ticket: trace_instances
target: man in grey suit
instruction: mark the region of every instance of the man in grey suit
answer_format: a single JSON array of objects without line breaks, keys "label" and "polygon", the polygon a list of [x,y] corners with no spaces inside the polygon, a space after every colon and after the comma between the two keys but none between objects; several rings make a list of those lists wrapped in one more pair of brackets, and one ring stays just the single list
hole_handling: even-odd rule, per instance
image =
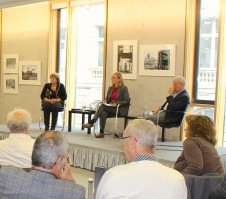
[{"label": "man in grey suit", "polygon": [[75,183],[72,175],[70,169],[67,159],[68,159],[68,143],[64,134],[59,132],[53,131],[47,131],[39,136],[36,140],[34,146],[32,154],[32,160],[33,168],[28,171],[23,169],[11,166],[2,166],[0,169],[0,198],[3,199],[61,199],[85,199],[85,188]]}]

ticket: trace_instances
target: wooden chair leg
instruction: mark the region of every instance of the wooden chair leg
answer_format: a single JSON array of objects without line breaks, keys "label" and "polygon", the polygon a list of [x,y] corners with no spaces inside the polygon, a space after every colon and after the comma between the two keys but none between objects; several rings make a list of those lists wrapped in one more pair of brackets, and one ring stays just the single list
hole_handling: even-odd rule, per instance
[{"label": "wooden chair leg", "polygon": [[162,127],[162,142],[165,142],[165,129],[166,128]]}]

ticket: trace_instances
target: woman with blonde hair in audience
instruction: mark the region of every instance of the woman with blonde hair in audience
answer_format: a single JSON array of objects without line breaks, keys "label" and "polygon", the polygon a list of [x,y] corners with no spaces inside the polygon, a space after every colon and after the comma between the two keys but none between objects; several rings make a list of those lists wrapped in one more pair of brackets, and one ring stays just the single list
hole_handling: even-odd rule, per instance
[{"label": "woman with blonde hair in audience", "polygon": [[187,125],[185,130],[187,139],[183,142],[183,150],[181,154],[175,163],[174,168],[183,174],[197,175],[200,176],[210,173],[216,173],[223,174],[224,170],[219,156],[215,148],[216,140],[216,133],[213,122],[210,118],[204,115],[186,115],[186,121]]}]

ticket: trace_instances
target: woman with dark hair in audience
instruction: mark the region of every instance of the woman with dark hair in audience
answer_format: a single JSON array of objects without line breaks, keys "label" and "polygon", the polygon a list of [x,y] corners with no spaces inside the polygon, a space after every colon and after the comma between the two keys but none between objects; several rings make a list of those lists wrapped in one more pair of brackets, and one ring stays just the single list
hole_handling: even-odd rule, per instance
[{"label": "woman with dark hair in audience", "polygon": [[215,148],[216,140],[216,132],[214,128],[214,124],[210,118],[204,115],[187,115],[186,120],[187,126],[185,130],[187,139],[183,142],[183,149],[182,153],[175,163],[174,168],[183,174],[187,174],[201,176],[210,173],[216,173],[223,174],[224,170],[219,156]]},{"label": "woman with dark hair in audience", "polygon": [[57,122],[58,116],[58,112],[61,110],[67,97],[67,94],[64,86],[61,82],[60,84],[60,79],[59,74],[55,73],[52,73],[50,76],[50,83],[46,83],[41,93],[42,107],[44,114],[44,118],[45,130],[49,130],[50,114],[51,111],[52,113],[52,122],[50,131],[51,130],[55,130],[55,127]]}]

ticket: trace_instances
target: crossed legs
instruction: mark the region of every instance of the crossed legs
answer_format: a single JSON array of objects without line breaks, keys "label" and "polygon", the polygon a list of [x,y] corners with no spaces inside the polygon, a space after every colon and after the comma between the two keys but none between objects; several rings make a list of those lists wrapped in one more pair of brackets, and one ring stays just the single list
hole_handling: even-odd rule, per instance
[{"label": "crossed legs", "polygon": [[104,137],[104,131],[106,123],[106,121],[109,115],[116,114],[116,109],[117,111],[116,107],[106,106],[102,104],[101,104],[94,116],[90,123],[91,124],[85,124],[84,126],[85,128],[89,128],[93,126],[93,125],[97,120],[99,117],[100,121],[100,134],[96,136],[96,138],[100,138]]}]

